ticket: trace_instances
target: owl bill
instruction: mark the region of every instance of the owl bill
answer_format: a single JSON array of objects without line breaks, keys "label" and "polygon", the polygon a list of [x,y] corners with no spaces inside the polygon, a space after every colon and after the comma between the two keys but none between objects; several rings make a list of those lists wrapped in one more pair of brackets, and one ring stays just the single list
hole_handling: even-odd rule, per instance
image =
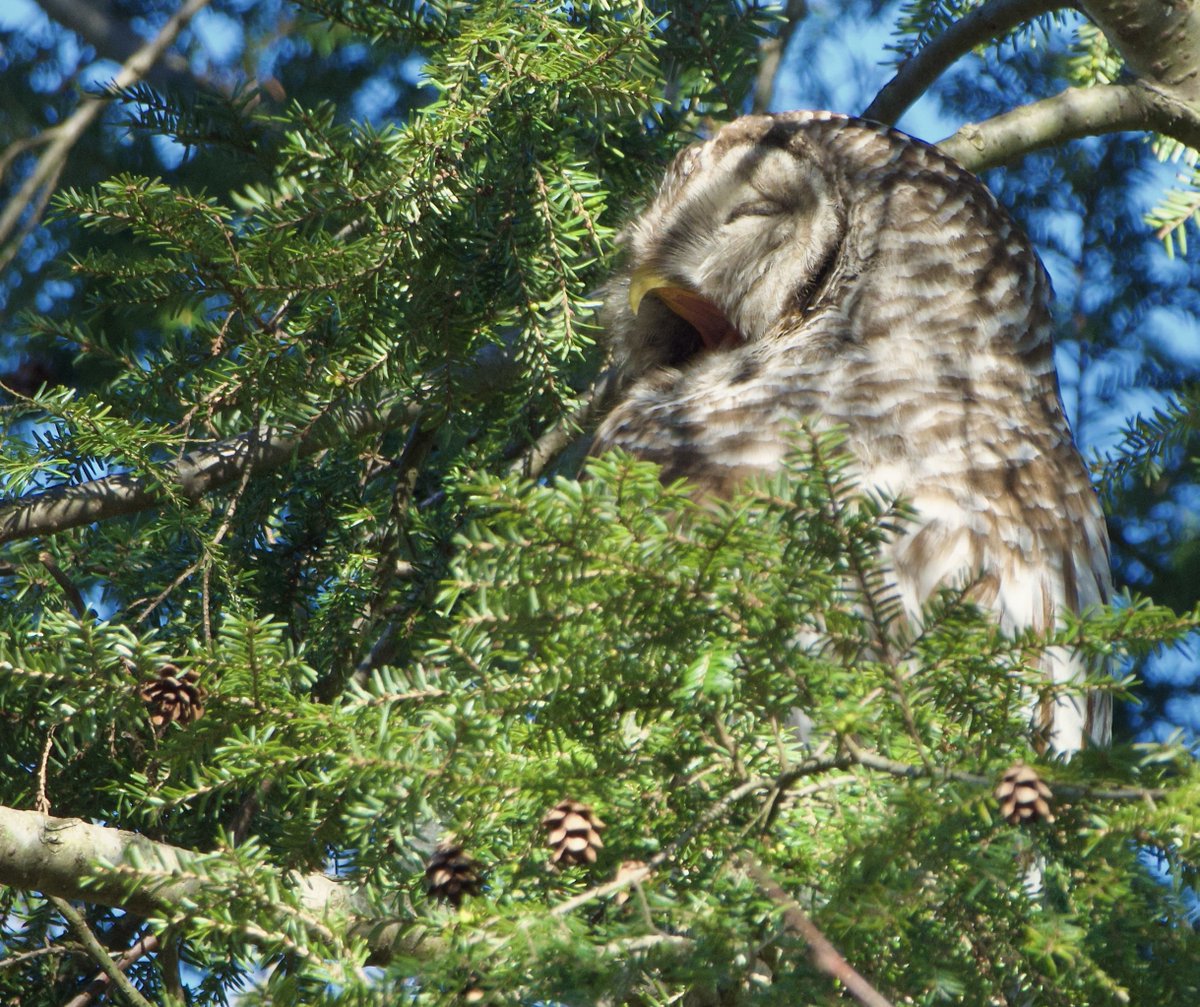
[{"label": "owl bill", "polygon": [[672,282],[650,268],[640,268],[632,275],[629,293],[629,306],[636,317],[646,295],[653,293],[675,314],[687,322],[696,330],[707,349],[724,349],[739,345],[745,341],[743,336],[728,320],[718,306],[700,294]]}]

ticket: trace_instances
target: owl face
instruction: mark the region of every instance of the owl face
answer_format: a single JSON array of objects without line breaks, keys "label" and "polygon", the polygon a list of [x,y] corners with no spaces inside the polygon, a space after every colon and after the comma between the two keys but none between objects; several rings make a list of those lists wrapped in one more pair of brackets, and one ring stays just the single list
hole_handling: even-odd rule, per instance
[{"label": "owl face", "polygon": [[768,339],[811,305],[835,259],[845,227],[835,176],[819,153],[784,120],[752,116],[725,127],[710,140],[682,151],[669,171],[653,203],[624,236],[629,265],[609,288],[606,323],[624,353],[625,373],[635,375],[660,366],[683,367],[703,352],[726,350]]}]

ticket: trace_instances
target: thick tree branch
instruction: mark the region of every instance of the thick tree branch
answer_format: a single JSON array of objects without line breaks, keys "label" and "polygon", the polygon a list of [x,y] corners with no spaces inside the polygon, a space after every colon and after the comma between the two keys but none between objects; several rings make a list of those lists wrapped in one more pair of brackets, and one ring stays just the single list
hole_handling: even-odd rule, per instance
[{"label": "thick tree branch", "polygon": [[905,60],[894,77],[879,93],[863,113],[863,117],[892,125],[932,84],[947,69],[961,57],[977,47],[1003,35],[1030,19],[1055,10],[1075,5],[1062,0],[991,0],[966,15]]},{"label": "thick tree branch", "polygon": [[[414,420],[419,408],[412,405],[384,406],[359,404],[332,411],[301,433],[263,426],[191,452],[167,466],[170,491],[194,502],[205,494],[242,478],[279,468],[294,458],[304,458],[343,439],[391,428]],[[64,531],[75,527],[149,509],[168,497],[168,489],[151,479],[121,474],[18,498],[0,506],[0,543]]]},{"label": "thick tree branch", "polygon": [[1119,52],[1131,73],[1177,101],[1200,108],[1200,5],[1194,0],[1082,0],[1081,6]]},{"label": "thick tree branch", "polygon": [[1200,112],[1170,96],[1140,82],[1081,88],[1071,88],[1053,97],[1019,107],[978,124],[968,124],[937,144],[943,151],[971,170],[977,171],[1015,160],[1030,152],[1081,137],[1115,132],[1155,130],[1178,139],[1189,146],[1200,148]]},{"label": "thick tree branch", "polygon": [[747,854],[742,854],[739,859],[743,868],[761,890],[782,909],[782,917],[786,930],[806,943],[813,964],[822,972],[839,982],[862,1007],[893,1007],[892,1003],[872,986],[857,970],[853,968],[797,903],[754,858]]},{"label": "thick tree branch", "polygon": [[991,0],[960,19],[907,60],[865,111],[864,117],[892,124],[959,56],[1039,15],[1067,7],[1079,7],[1098,25],[1123,58],[1134,79],[1126,83],[1067,90],[1058,95],[1011,110],[978,124],[968,124],[938,146],[974,171],[1016,160],[1029,152],[1085,136],[1127,131],[1156,131],[1200,150],[1200,4],[1195,0],[1078,0]]},{"label": "thick tree branch", "polygon": [[[121,830],[0,806],[0,884],[63,899],[72,899],[119,908],[145,917],[173,911],[194,900],[210,881],[193,870],[197,854]],[[321,874],[293,875],[291,881],[318,937],[326,937],[320,921],[333,917],[363,918],[366,908],[352,889]],[[396,926],[380,928],[362,923],[362,933],[380,960],[395,952]],[[131,879],[151,874],[163,880],[131,890]]]}]

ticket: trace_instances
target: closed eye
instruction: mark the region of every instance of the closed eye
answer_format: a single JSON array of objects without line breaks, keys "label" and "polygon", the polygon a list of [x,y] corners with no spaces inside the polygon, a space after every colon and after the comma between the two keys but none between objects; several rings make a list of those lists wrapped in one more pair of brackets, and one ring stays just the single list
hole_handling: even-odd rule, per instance
[{"label": "closed eye", "polygon": [[777,215],[783,211],[783,207],[778,203],[761,199],[741,203],[735,206],[727,215],[725,223],[728,224],[743,217],[758,216],[772,216]]}]

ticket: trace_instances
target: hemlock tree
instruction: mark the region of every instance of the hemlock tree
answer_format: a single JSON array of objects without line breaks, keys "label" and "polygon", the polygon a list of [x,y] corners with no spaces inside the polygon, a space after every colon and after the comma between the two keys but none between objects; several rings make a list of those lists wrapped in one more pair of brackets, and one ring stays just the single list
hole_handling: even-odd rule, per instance
[{"label": "hemlock tree", "polygon": [[[1004,638],[954,592],[942,594],[915,637],[892,618],[875,555],[905,509],[848,480],[833,437],[799,432],[788,476],[705,507],[643,463],[579,457],[610,395],[591,299],[612,261],[615,231],[676,149],[716,120],[767,104],[783,53],[817,46],[828,15],[742,3],[309,3],[247,28],[247,38],[295,43],[260,94],[196,72],[195,1],[163,11],[153,40],[121,51],[120,92],[59,109],[57,126],[10,140],[3,238],[11,305],[27,300],[19,334],[50,382],[6,386],[0,670],[0,872],[4,922],[0,990],[12,1004],[158,1003],[367,1004],[458,1002],[659,1003],[1190,1003],[1200,994],[1200,957],[1190,923],[1200,783],[1190,752],[1176,741],[1083,752],[1067,764],[1045,760],[1028,741],[1024,696],[1047,693],[1036,663],[1045,646],[1070,646],[1095,659],[1092,687],[1126,693],[1131,681],[1108,675],[1197,628],[1194,589],[1089,614],[1047,637]],[[1091,182],[1067,140],[1129,129],[1189,166],[1200,146],[1200,5],[1136,0],[1083,3],[1085,18],[1054,17],[1055,3],[908,3],[896,27],[897,75],[865,111],[889,122],[977,46],[991,73],[1016,65],[1049,94],[961,128],[941,146],[976,171],[1049,147],[1070,168],[1061,186],[1086,200]],[[1145,478],[1188,486],[1197,392],[1186,385],[1154,416],[1134,418],[1103,479],[1113,500],[1145,514]],[[397,122],[363,126],[333,104],[279,98],[308,66],[331,82],[340,64],[361,80],[392,79]],[[95,143],[119,168],[150,161],[150,137],[172,137],[191,154],[166,180],[127,170],[55,195],[49,225],[40,216],[58,178],[95,169],[74,146]],[[992,792],[1002,773],[1024,760],[1054,793],[1041,823],[1013,827]],[[1197,200],[1189,187],[1164,197],[1152,228],[1181,248]],[[124,153],[87,128],[116,109],[133,132]],[[119,48],[72,4],[44,2],[52,16]],[[806,746],[785,725],[797,704],[815,721]],[[1002,193],[1024,191],[1015,169],[989,177]],[[972,100],[950,81],[946,107]],[[1063,339],[1087,341],[1072,313]]]}]

